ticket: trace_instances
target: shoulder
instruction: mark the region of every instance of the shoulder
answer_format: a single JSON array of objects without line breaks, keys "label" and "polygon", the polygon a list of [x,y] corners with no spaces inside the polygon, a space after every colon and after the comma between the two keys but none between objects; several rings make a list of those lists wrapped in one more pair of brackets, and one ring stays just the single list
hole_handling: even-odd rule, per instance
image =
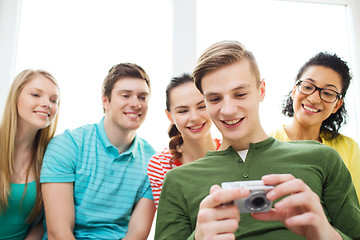
[{"label": "shoulder", "polygon": [[285,142],[277,140],[274,143],[275,147],[273,149],[277,153],[273,152],[275,156],[283,156],[288,159],[291,158],[298,161],[310,162],[312,163],[316,162],[316,163],[321,165],[332,166],[342,162],[342,160],[338,152],[333,148],[325,145],[316,141],[310,140],[293,141]]},{"label": "shoulder", "polygon": [[323,138],[323,143],[328,146],[337,150],[342,157],[345,163],[349,165],[349,162],[352,158],[359,159],[360,153],[360,149],[358,143],[353,139],[344,135],[340,134],[335,138],[331,140],[324,140]]},{"label": "shoulder", "polygon": [[66,138],[70,138],[75,139],[82,138],[86,135],[88,134],[89,136],[95,129],[96,131],[96,125],[94,124],[89,124],[73,129],[68,129],[66,130],[62,133],[55,136],[54,138],[62,139]]},{"label": "shoulder", "polygon": [[331,148],[317,141],[312,140],[308,140],[288,141],[284,141],[276,139],[275,139],[274,143],[276,147],[288,149],[295,149],[293,148],[305,150],[305,152],[310,151],[318,150],[331,151]]},{"label": "shoulder", "polygon": [[347,146],[352,148],[353,147],[359,147],[358,143],[353,139],[350,137],[346,136],[342,134],[339,134],[337,137],[331,140],[327,141],[325,139],[324,144],[334,147],[339,146]]},{"label": "shoulder", "polygon": [[140,149],[141,152],[147,155],[150,155],[149,158],[156,153],[155,149],[152,146],[152,145],[145,140],[139,137],[136,137],[137,140],[136,141],[137,146],[134,146],[139,149]]},{"label": "shoulder", "polygon": [[170,161],[173,155],[171,154],[169,149],[167,148],[164,149],[154,154],[151,158],[149,162],[149,166],[160,166],[163,168],[171,168],[170,165]]},{"label": "shoulder", "polygon": [[184,164],[175,168],[171,170],[168,174],[172,175],[177,176],[172,178],[193,178],[194,176],[198,176],[208,171],[218,170],[219,165],[226,166],[226,161],[235,158],[233,157],[238,157],[237,152],[230,148],[226,149],[228,150],[216,151],[208,151],[204,157],[190,163]]},{"label": "shoulder", "polygon": [[269,136],[274,137],[276,139],[283,141],[289,141],[288,137],[284,129],[284,126],[281,127],[274,131],[269,134]]},{"label": "shoulder", "polygon": [[170,160],[173,155],[168,148],[167,148],[163,149],[163,150],[156,153],[152,156],[152,159],[156,160],[154,161]]},{"label": "shoulder", "polygon": [[68,129],[52,138],[47,147],[46,151],[47,153],[55,151],[56,152],[65,154],[65,152],[71,153],[76,152],[84,146],[87,142],[92,141],[96,141],[98,135],[96,129],[96,125],[90,124],[74,129]]}]

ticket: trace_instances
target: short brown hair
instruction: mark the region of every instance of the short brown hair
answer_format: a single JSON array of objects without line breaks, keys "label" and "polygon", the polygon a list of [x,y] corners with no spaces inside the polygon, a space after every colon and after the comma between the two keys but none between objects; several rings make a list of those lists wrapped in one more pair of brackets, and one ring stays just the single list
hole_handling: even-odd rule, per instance
[{"label": "short brown hair", "polygon": [[143,79],[146,83],[148,86],[150,91],[150,81],[148,76],[144,69],[137,65],[132,63],[121,63],[116,65],[115,65],[110,69],[108,74],[104,80],[102,88],[102,95],[107,97],[110,102],[111,100],[111,93],[113,89],[116,82],[121,79],[126,77]]},{"label": "short brown hair", "polygon": [[203,92],[201,85],[201,80],[206,74],[216,70],[220,68],[237,62],[243,59],[247,59],[250,63],[251,69],[257,80],[257,87],[260,83],[260,72],[256,61],[254,55],[250,51],[246,50],[245,46],[236,41],[222,41],[214,44],[205,50],[199,58],[196,64],[195,68],[193,72],[193,77],[195,81],[195,85],[202,94]]}]

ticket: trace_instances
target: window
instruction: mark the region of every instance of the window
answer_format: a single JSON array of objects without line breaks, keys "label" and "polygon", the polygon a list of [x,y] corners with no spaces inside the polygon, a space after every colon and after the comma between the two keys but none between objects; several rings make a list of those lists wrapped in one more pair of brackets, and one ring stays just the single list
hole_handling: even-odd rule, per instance
[{"label": "window", "polygon": [[[150,1],[144,0],[125,1],[111,0],[101,1],[97,0],[57,1],[35,0],[22,2],[21,20],[16,69],[16,73],[26,68],[43,68],[53,73],[60,83],[61,97],[60,119],[58,133],[67,128],[74,128],[88,122],[97,122],[102,113],[101,100],[101,84],[109,68],[116,63],[125,62],[134,62],[145,68],[151,78],[152,88],[152,95],[147,119],[138,134],[150,140],[157,149],[167,146],[168,139],[166,133],[169,123],[164,114],[166,85],[173,76],[179,74],[179,69],[187,69],[194,64],[196,56],[212,43],[226,39],[237,40],[243,43],[255,54],[267,88],[265,100],[261,105],[262,124],[267,132],[272,131],[282,124],[286,124],[290,120],[281,114],[282,101],[293,85],[295,75],[302,64],[309,58],[320,51],[334,52],[347,61],[353,70],[359,65],[352,58],[350,46],[355,34],[348,31],[348,7],[337,3],[329,4],[297,1],[255,0],[154,0]],[[356,111],[356,87],[359,88],[358,78],[354,78],[345,99],[349,115],[348,123],[340,130],[360,142],[360,129],[355,123],[359,121]]]},{"label": "window", "polygon": [[[197,25],[198,39],[197,43],[198,55],[212,43],[223,40],[236,40],[244,44],[249,50],[253,52],[258,62],[261,74],[266,84],[266,94],[264,102],[260,104],[260,111],[262,124],[266,132],[271,132],[292,119],[281,115],[283,99],[293,87],[296,75],[301,66],[311,57],[322,50],[336,53],[351,65],[348,27],[347,23],[346,6],[342,5],[281,1],[256,0],[249,1],[227,0],[197,0]],[[349,122],[340,129],[342,133],[357,139],[356,128],[355,107],[353,103],[354,95],[354,84],[352,84],[346,96],[346,105],[349,115]]]},{"label": "window", "polygon": [[152,92],[147,119],[139,131],[139,135],[148,140],[158,149],[163,148],[168,141],[167,132],[168,121],[164,113],[165,105],[165,86],[172,76],[172,2],[168,0],[138,0],[128,1],[108,0],[104,1],[96,0],[66,0],[58,1],[36,0],[28,1],[24,0],[22,4],[20,29],[16,70],[16,74],[27,68],[43,68],[52,73],[59,82],[61,98],[59,117],[58,134],[69,128],[75,128],[87,123],[92,123],[100,121],[103,111],[101,101],[101,89],[103,80],[112,66],[122,62],[133,62],[143,67],[150,77]]}]

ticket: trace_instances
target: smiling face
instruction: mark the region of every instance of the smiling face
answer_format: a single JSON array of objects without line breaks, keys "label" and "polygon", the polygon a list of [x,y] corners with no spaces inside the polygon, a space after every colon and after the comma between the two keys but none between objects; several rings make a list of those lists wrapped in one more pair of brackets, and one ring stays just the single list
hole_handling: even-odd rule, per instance
[{"label": "smiling face", "polygon": [[196,88],[193,82],[188,82],[172,89],[170,93],[170,111],[166,110],[166,113],[170,121],[175,124],[184,139],[200,139],[204,137],[210,133],[211,121],[209,116],[206,110],[206,107],[203,96]]},{"label": "smiling face", "polygon": [[212,120],[223,136],[223,144],[227,144],[235,147],[243,142],[249,143],[263,140],[264,134],[260,123],[259,112],[259,102],[263,101],[265,93],[265,84],[262,80],[258,88],[257,85],[257,80],[251,70],[249,62],[247,58],[235,63],[218,69],[205,75],[202,79],[202,88],[204,93],[207,109]]},{"label": "smiling face", "polygon": [[[329,103],[324,101],[320,98],[318,90],[308,96],[300,92],[299,91],[297,86],[294,86],[292,94],[294,114],[294,121],[298,121],[302,125],[307,127],[314,126],[320,128],[322,122],[328,118],[331,114],[336,112],[341,106],[343,102],[343,99],[338,99],[333,103]],[[332,90],[340,93],[342,80],[340,74],[329,68],[321,66],[311,66],[303,73],[300,79],[305,80],[311,83],[320,88],[324,88]]]},{"label": "smiling face", "polygon": [[145,119],[148,107],[149,92],[149,88],[144,79],[136,78],[132,78],[126,77],[122,78],[116,82],[111,92],[111,101],[105,96],[102,97],[103,105],[104,110],[105,108],[105,119],[112,123],[111,125],[125,132],[135,130],[139,128]]},{"label": "smiling face", "polygon": [[50,80],[42,75],[37,74],[29,82],[25,84],[19,95],[17,103],[18,119],[18,124],[37,130],[47,127],[52,121],[58,112],[58,103],[59,93],[58,89],[54,83]]}]

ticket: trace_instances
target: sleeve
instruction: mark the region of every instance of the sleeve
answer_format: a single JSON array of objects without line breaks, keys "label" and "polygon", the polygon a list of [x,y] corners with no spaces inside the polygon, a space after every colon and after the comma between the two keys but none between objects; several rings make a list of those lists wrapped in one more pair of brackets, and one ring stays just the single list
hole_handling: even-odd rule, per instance
[{"label": "sleeve", "polygon": [[160,153],[158,153],[151,157],[148,165],[147,172],[149,178],[153,196],[156,207],[158,207],[158,204],[161,191],[164,177],[164,171],[162,170],[159,158]]},{"label": "sleeve", "polygon": [[324,151],[322,155],[328,159],[326,167],[327,172],[324,180],[323,197],[324,210],[328,217],[331,224],[344,238],[346,236],[352,239],[360,239],[360,233],[359,229],[360,223],[360,208],[350,174],[348,170],[337,151],[331,148],[327,148],[328,151]]},{"label": "sleeve", "polygon": [[46,150],[43,161],[40,178],[40,183],[53,182],[74,182],[75,180],[76,159],[77,159],[78,150],[76,145],[69,133],[65,132],[64,133],[53,138],[50,142]]},{"label": "sleeve", "polygon": [[189,216],[183,206],[185,201],[180,190],[180,187],[173,183],[172,178],[176,176],[170,174],[170,171],[166,176],[164,182],[163,188],[161,194],[157,216],[155,232],[155,239],[159,240],[163,240],[167,239],[176,240],[193,239],[191,236],[193,232],[191,226]]},{"label": "sleeve", "polygon": [[351,149],[349,152],[349,159],[348,168],[352,177],[353,182],[357,193],[358,200],[360,200],[360,151],[359,146],[355,141],[351,139],[352,141],[348,143],[349,148]]},{"label": "sleeve", "polygon": [[144,188],[145,190],[142,196],[144,198],[151,199],[149,200],[154,200],[150,184],[149,179],[146,175],[146,179]]}]

